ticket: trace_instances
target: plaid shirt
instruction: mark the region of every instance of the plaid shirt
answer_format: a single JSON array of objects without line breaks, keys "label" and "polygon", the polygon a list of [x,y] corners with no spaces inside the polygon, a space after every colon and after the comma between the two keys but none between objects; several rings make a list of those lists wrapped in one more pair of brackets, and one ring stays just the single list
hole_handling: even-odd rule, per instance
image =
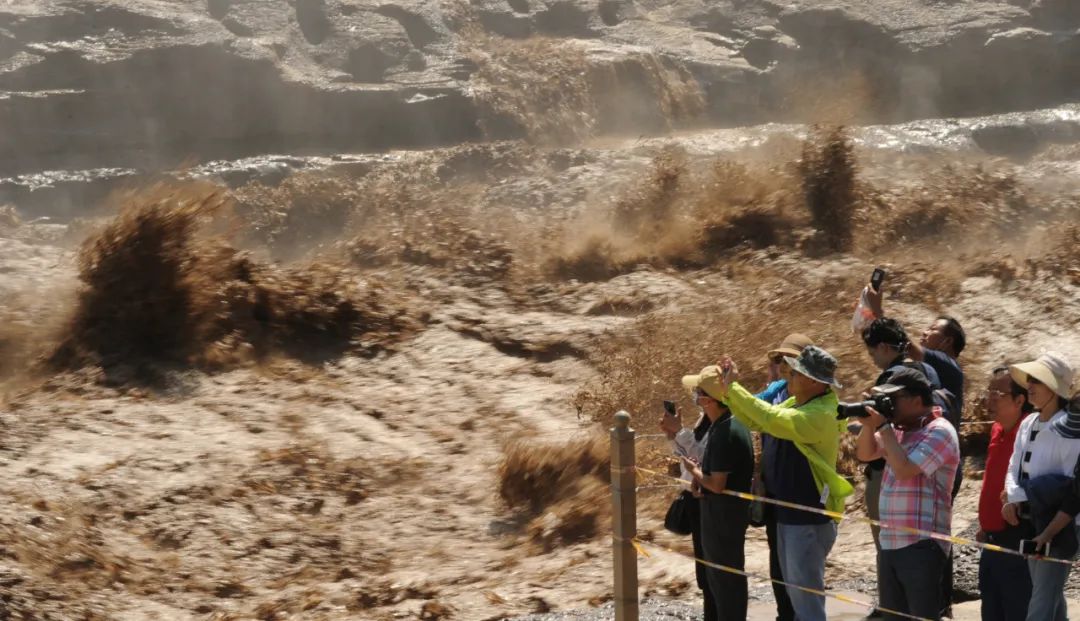
[{"label": "plaid shirt", "polygon": [[[921,474],[906,480],[898,480],[889,466],[884,469],[879,506],[881,523],[892,526],[901,526],[951,535],[952,486],[959,465],[959,443],[956,431],[947,420],[938,417],[921,429],[905,432],[894,430],[898,440],[912,462],[921,470]],[[902,548],[928,538],[892,528],[882,528],[880,535],[881,549],[892,550]],[[936,540],[948,554],[949,543]]]}]

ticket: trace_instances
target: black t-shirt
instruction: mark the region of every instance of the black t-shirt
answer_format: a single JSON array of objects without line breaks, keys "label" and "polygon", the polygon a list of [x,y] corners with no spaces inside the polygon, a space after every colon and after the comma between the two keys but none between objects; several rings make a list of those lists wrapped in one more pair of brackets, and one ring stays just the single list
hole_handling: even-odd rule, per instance
[{"label": "black t-shirt", "polygon": [[[702,460],[702,472],[706,477],[712,473],[728,472],[726,489],[740,492],[749,493],[754,469],[754,454],[750,433],[744,425],[728,414],[711,425]],[[703,489],[707,501],[723,506],[723,510],[740,511],[744,518],[748,505],[747,501],[723,494],[715,494]]]}]

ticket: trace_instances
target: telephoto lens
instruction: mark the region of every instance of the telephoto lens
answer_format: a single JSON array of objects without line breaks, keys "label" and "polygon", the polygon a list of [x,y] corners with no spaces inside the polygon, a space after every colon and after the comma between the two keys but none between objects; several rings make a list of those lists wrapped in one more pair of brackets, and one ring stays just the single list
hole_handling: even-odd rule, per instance
[{"label": "telephoto lens", "polygon": [[866,409],[866,405],[874,406],[872,401],[862,401],[849,403],[839,402],[837,408],[837,419],[842,420],[848,418],[863,418],[867,416]]},{"label": "telephoto lens", "polygon": [[842,420],[848,418],[864,418],[868,416],[867,407],[874,409],[887,419],[891,419],[894,412],[892,399],[887,395],[878,394],[873,396],[870,400],[848,403],[840,402],[837,407],[837,419]]}]

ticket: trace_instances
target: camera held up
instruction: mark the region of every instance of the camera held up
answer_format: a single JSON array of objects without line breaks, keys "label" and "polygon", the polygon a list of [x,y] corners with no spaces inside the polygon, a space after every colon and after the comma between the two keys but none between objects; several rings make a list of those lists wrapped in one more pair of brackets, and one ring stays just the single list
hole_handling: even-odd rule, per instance
[{"label": "camera held up", "polygon": [[894,406],[892,398],[888,395],[882,394],[875,394],[868,400],[864,401],[847,403],[842,402],[837,405],[838,420],[842,420],[848,418],[864,418],[868,416],[866,409],[869,407],[874,409],[882,415],[886,420],[892,420],[894,413]]}]

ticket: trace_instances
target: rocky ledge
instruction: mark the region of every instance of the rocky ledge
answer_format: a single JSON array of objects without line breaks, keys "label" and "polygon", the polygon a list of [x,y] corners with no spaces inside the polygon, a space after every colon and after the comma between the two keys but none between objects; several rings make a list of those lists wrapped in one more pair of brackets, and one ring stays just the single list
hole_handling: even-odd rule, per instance
[{"label": "rocky ledge", "polygon": [[[133,168],[144,170],[273,152],[326,153],[431,145],[529,135],[528,123],[518,113],[526,102],[538,113],[575,104],[575,88],[585,92],[593,132],[638,132],[690,121],[729,125],[769,120],[817,118],[836,110],[860,122],[990,113],[1052,105],[1080,98],[1080,9],[1070,0],[955,1],[911,0],[794,0],[790,2],[729,0],[296,0],[11,0],[0,9],[0,176],[73,168]],[[507,62],[541,63],[541,54],[528,47],[516,57],[506,51],[537,40],[563,59],[550,65],[554,86],[521,71],[521,96],[494,107],[483,95],[497,85],[485,84],[485,58],[513,75],[520,68]]]}]

